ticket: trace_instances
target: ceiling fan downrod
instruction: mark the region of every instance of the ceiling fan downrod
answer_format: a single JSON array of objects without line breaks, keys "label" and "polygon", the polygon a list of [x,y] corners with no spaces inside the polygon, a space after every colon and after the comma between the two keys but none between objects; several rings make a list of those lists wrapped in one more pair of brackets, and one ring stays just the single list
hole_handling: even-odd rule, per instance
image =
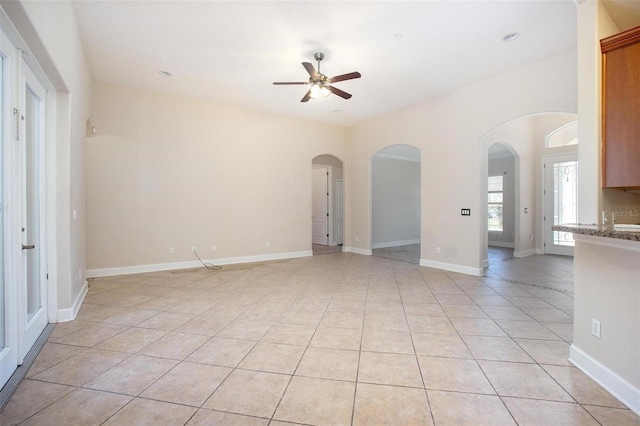
[{"label": "ceiling fan downrod", "polygon": [[320,63],[324,58],[325,54],[321,52],[317,52],[315,53],[314,54],[314,59],[316,59],[318,66],[317,73],[319,74],[321,73],[320,68]]}]

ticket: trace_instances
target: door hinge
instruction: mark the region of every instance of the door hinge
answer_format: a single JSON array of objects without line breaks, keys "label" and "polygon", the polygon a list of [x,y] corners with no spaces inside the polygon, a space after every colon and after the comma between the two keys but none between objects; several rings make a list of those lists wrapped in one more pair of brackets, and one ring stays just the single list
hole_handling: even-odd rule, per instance
[{"label": "door hinge", "polygon": [[20,116],[19,111],[16,107],[15,109],[14,107],[13,112],[16,117],[16,141],[19,141],[20,139]]},{"label": "door hinge", "polygon": [[328,237],[329,237],[329,234],[325,235]]},{"label": "door hinge", "polygon": [[543,216],[543,221],[546,221],[546,216]]},{"label": "door hinge", "polygon": [[328,218],[329,214],[329,213],[327,213],[326,215]]}]

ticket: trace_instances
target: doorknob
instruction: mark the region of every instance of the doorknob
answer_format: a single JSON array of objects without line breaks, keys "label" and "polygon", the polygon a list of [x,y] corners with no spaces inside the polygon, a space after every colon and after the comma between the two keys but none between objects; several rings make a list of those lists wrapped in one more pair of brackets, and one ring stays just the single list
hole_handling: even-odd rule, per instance
[{"label": "doorknob", "polygon": [[22,248],[22,250],[28,250],[36,248],[34,244],[30,245],[24,245],[23,243]]}]

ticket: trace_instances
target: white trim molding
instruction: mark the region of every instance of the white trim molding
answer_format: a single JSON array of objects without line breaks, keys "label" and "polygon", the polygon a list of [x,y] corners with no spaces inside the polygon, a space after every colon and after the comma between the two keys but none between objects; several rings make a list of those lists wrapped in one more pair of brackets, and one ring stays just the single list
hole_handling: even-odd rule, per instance
[{"label": "white trim molding", "polygon": [[[88,269],[86,273],[88,277],[101,277],[142,273],[197,268],[203,265],[198,261],[185,261],[183,262],[165,263],[161,264],[139,265],[122,267],[95,269]],[[215,259],[206,259],[202,261],[209,264],[222,265],[261,262],[305,257],[309,257],[313,255],[312,249],[303,251],[279,253],[238,257]]]},{"label": "white trim molding", "polygon": [[569,361],[606,390],[635,413],[640,416],[640,390],[620,376],[605,366],[573,344],[570,347],[570,352]]},{"label": "white trim molding", "polygon": [[372,250],[358,248],[356,247],[343,246],[343,252],[346,252],[358,254],[367,256],[371,256],[372,254]]},{"label": "white trim molding", "polygon": [[88,292],[88,282],[86,279],[71,308],[63,309],[59,309],[57,312],[57,322],[66,322],[71,321],[75,319],[84,300]]},{"label": "white trim molding", "polygon": [[373,243],[372,245],[372,249],[386,248],[390,247],[394,247],[407,245],[420,244],[422,240],[418,239],[414,239],[410,240],[396,241],[391,242],[379,243]]},{"label": "white trim molding", "polygon": [[475,276],[483,276],[484,272],[483,268],[472,267],[461,265],[442,262],[426,259],[420,259],[420,266],[423,266],[433,268]]},{"label": "white trim molding", "polygon": [[492,241],[488,241],[488,246],[493,247],[513,248],[514,248],[514,243],[510,242]]},{"label": "white trim molding", "polygon": [[518,258],[522,258],[537,254],[537,253],[536,249],[528,249],[530,250],[526,250],[518,252],[514,251],[513,253],[513,257]]}]

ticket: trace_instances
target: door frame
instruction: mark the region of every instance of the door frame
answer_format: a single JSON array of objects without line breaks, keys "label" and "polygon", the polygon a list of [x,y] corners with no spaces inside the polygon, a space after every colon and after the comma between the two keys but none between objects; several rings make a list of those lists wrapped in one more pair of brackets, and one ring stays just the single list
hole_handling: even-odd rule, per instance
[{"label": "door frame", "polygon": [[[6,206],[16,206],[15,191],[8,182],[13,182],[17,174],[15,170],[16,162],[14,157],[15,147],[15,131],[13,109],[15,102],[14,90],[17,79],[15,75],[16,69],[14,62],[17,55],[14,46],[3,33],[0,42],[0,50],[3,54],[3,79],[2,96],[0,100],[6,107],[2,109],[4,126],[0,135],[0,143],[2,167],[2,186],[3,244],[2,254],[4,287],[5,343],[4,347],[0,347],[0,388],[7,382],[21,361],[18,357],[19,350],[18,329],[18,297],[17,284],[15,279],[17,275],[17,265],[16,252],[13,248],[16,240],[15,231],[16,215],[15,208]],[[0,31],[4,32],[4,27]]]},{"label": "door frame", "polygon": [[[578,161],[578,155],[577,151],[568,151],[559,153],[547,154],[542,155],[542,170],[541,174],[542,184],[542,201],[541,205],[542,213],[540,220],[541,220],[542,239],[543,245],[542,250],[543,254],[553,254],[558,255],[573,256],[574,251],[574,247],[563,247],[558,250],[553,249],[549,250],[551,247],[555,247],[550,239],[551,233],[547,231],[547,209],[549,208],[549,204],[546,193],[547,187],[547,171],[546,167],[547,163],[550,163],[566,161]],[[578,165],[578,174],[579,172],[579,163]],[[553,218],[551,218],[551,222],[553,222]]]},{"label": "door frame", "polygon": [[[332,165],[317,163],[312,163],[312,169],[327,169],[327,184],[328,200],[327,209],[329,214],[327,224],[327,231],[329,235],[327,242],[327,246],[336,246],[341,244],[337,238],[337,232],[334,232],[334,226],[336,223],[334,217],[334,193],[333,184],[334,180],[333,178],[334,174]],[[314,195],[312,190],[312,199]],[[313,190],[313,183],[312,188]]]},{"label": "door frame", "polygon": [[56,323],[58,318],[57,287],[57,242],[56,233],[59,226],[57,220],[57,186],[56,172],[57,162],[56,149],[58,139],[71,136],[63,126],[58,136],[56,123],[59,105],[64,117],[69,113],[69,94],[59,97],[54,86],[3,9],[0,7],[0,20],[2,24],[2,50],[6,59],[4,70],[7,74],[4,81],[3,94],[5,104],[3,120],[6,124],[0,137],[0,146],[3,152],[3,173],[4,239],[4,252],[0,259],[4,264],[6,298],[5,303],[5,329],[8,333],[4,348],[0,348],[0,358],[3,367],[0,376],[0,387],[4,386],[18,366],[22,364],[29,348],[21,348],[22,330],[20,323],[25,321],[20,314],[21,290],[19,286],[21,274],[21,253],[22,235],[20,231],[22,219],[22,207],[17,184],[21,178],[20,162],[21,149],[16,142],[17,120],[14,109],[24,109],[19,100],[24,89],[22,85],[22,68],[28,68],[44,90],[42,109],[43,121],[41,129],[43,137],[40,165],[42,178],[40,192],[41,213],[40,218],[42,276],[47,278],[44,282],[45,290],[41,305],[47,309],[46,323]]},{"label": "door frame", "polygon": [[336,230],[335,234],[336,238],[336,245],[342,245],[344,238],[344,179],[336,179],[336,188],[335,195],[336,201],[335,220]]},{"label": "door frame", "polygon": [[18,354],[19,360],[23,360],[49,321],[49,295],[47,277],[47,196],[48,192],[47,177],[47,90],[23,58],[21,62],[19,112],[21,116],[20,123],[20,138],[17,142],[18,150],[17,154],[20,183],[17,189],[21,212],[19,218],[20,227],[27,227],[27,208],[26,182],[27,164],[26,151],[27,147],[26,140],[28,120],[26,109],[26,94],[28,90],[39,99],[38,106],[38,120],[36,149],[37,184],[38,192],[37,196],[38,212],[38,231],[37,240],[26,241],[24,234],[20,233],[20,245],[18,290],[20,307],[26,309],[27,299],[27,259],[28,253],[21,249],[24,244],[36,243],[36,249],[39,250],[38,262],[40,311],[27,320],[23,312],[18,312],[20,319]]}]

